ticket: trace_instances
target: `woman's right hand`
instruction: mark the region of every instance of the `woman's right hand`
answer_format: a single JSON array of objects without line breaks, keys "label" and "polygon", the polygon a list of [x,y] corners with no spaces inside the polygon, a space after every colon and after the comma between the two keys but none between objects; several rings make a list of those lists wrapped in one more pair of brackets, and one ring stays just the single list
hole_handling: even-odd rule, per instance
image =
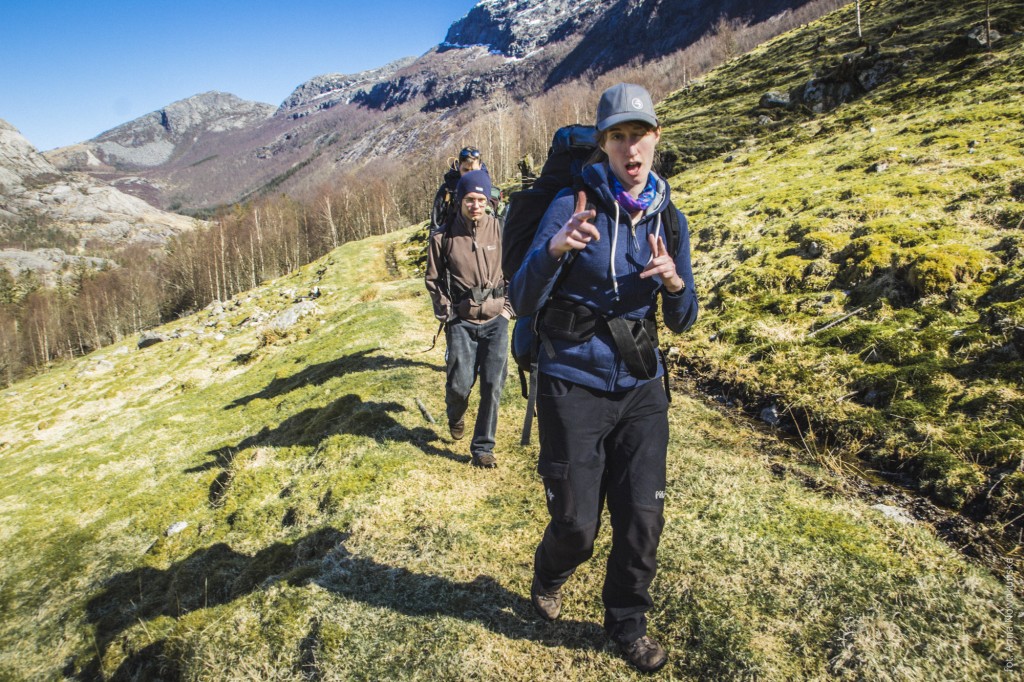
[{"label": "woman's right hand", "polygon": [[571,250],[583,250],[592,240],[599,241],[600,235],[596,226],[588,221],[596,217],[596,211],[591,209],[575,213],[559,231],[549,240],[548,247],[549,255],[555,259],[559,259]]}]

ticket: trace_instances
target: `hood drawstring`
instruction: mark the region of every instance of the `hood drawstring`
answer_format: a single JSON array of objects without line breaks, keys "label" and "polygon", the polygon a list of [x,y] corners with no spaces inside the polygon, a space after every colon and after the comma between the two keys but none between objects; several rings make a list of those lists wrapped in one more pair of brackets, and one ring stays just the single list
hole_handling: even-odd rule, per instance
[{"label": "hood drawstring", "polygon": [[[661,214],[660,212],[656,214],[656,221],[654,235],[656,244],[660,237],[661,225],[662,225],[661,218]],[[652,251],[648,264],[654,259],[654,252]]]},{"label": "hood drawstring", "polygon": [[[610,268],[613,285],[614,297],[616,301],[620,300],[615,264],[616,260],[616,251],[618,230],[620,215],[620,208],[618,202],[615,202],[615,220],[611,236],[612,239],[610,253]],[[659,211],[656,215],[655,232],[654,230],[655,242],[659,239],[662,225],[661,214]],[[653,262],[654,257],[653,250],[647,263]]]},{"label": "hood drawstring", "polygon": [[619,289],[617,279],[615,263],[616,259],[616,249],[620,215],[620,208],[617,200],[615,203],[615,219],[613,224],[611,237],[612,239],[610,251],[610,265],[611,277],[613,284],[614,297],[615,301],[619,301]]}]

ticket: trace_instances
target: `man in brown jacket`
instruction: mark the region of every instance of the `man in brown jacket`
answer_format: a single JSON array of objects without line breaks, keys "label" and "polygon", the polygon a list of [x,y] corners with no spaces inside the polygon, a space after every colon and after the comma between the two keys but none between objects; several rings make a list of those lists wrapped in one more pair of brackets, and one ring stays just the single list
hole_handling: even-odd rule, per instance
[{"label": "man in brown jacket", "polygon": [[430,237],[425,283],[432,299],[435,316],[445,323],[447,350],[446,410],[450,435],[457,441],[464,436],[466,411],[470,392],[478,376],[480,380],[480,403],[470,448],[473,465],[492,469],[497,464],[493,452],[499,403],[505,380],[508,351],[508,324],[512,310],[506,296],[506,286],[501,267],[501,226],[496,218],[486,212],[492,184],[486,171],[476,170],[464,174],[457,184],[456,197],[459,213],[446,225]]}]

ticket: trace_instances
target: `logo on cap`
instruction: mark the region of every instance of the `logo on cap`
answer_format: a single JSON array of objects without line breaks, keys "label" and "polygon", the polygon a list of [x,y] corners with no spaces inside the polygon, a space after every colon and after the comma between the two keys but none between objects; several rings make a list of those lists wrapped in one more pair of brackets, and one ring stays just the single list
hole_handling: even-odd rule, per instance
[{"label": "logo on cap", "polygon": [[631,104],[633,108],[639,110],[643,109],[643,104],[640,98],[636,97],[632,99]]}]

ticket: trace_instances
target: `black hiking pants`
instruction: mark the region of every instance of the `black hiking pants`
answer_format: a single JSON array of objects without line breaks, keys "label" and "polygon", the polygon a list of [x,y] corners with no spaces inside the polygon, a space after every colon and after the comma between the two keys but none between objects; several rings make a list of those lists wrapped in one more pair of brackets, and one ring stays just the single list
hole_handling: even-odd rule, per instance
[{"label": "black hiking pants", "polygon": [[627,644],[646,634],[646,612],[654,605],[648,589],[656,574],[656,554],[662,532],[668,434],[667,399],[660,381],[651,381],[631,391],[612,393],[592,389],[542,374],[538,375],[538,424],[541,448],[538,470],[542,476],[551,520],[535,553],[535,573],[543,590],[552,590],[562,585],[581,563],[591,558],[604,504],[607,500],[612,529],[612,541],[602,595],[605,608],[605,630],[613,641]]}]

